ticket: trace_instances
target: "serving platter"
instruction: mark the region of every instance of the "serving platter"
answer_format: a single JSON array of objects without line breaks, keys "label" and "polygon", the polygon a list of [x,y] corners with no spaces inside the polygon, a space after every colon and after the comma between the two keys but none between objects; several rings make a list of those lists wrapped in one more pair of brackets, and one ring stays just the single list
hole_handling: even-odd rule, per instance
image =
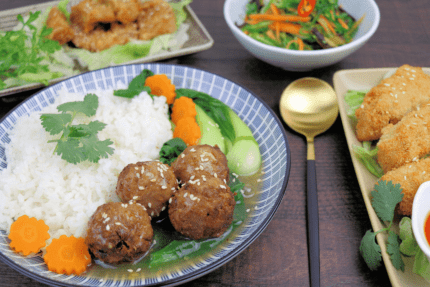
[{"label": "serving platter", "polygon": [[[144,57],[131,61],[126,62],[121,64],[147,63],[195,53],[206,50],[212,47],[215,42],[207,30],[189,5],[185,6],[185,10],[187,17],[184,23],[189,25],[188,31],[187,31],[189,38],[182,47],[176,50],[168,51],[161,51],[160,53]],[[30,12],[43,11],[48,8],[57,5],[61,0],[57,0],[39,4],[26,6],[18,8],[0,11],[0,31],[10,31],[18,24],[17,15],[21,15],[24,16],[29,15]],[[21,86],[11,87],[6,89],[0,90],[0,97],[43,87],[44,85],[40,83],[32,83]],[[68,78],[67,76],[51,80],[48,84],[53,84]],[[80,2],[80,0],[70,0],[69,6],[74,5]]]},{"label": "serving platter", "polygon": [[[372,227],[375,232],[385,227],[376,214],[371,204],[371,199],[370,195],[378,178],[369,172],[361,162],[356,158],[353,147],[361,144],[357,139],[355,133],[354,125],[347,113],[347,104],[345,103],[344,96],[348,90],[357,90],[364,91],[369,90],[380,82],[386,74],[397,68],[352,69],[339,71],[335,73],[333,78],[334,88],[338,98],[339,110],[350,154],[357,178]],[[425,280],[420,276],[413,273],[412,270],[414,261],[413,257],[403,257],[405,264],[405,271],[403,272],[394,267],[388,254],[386,243],[388,236],[385,231],[377,235],[377,241],[381,249],[384,264],[393,287],[408,286],[408,287],[423,286],[430,286],[430,283]],[[430,68],[422,68],[426,74],[430,74]],[[398,229],[398,222],[394,222],[394,229]]]},{"label": "serving platter", "polygon": [[[143,270],[146,265],[123,265],[113,269],[97,266],[78,276],[57,274],[49,271],[40,256],[25,257],[15,253],[10,249],[6,231],[0,229],[0,259],[12,268],[31,278],[52,286],[140,286],[177,285],[205,275],[226,263],[242,252],[261,234],[273,217],[282,200],[287,185],[291,163],[291,155],[285,131],[281,122],[270,108],[261,99],[244,88],[220,76],[202,70],[180,65],[150,63],[148,64],[134,64],[109,67],[75,76],[50,86],[38,92],[19,105],[0,120],[0,172],[7,167],[7,160],[5,156],[5,145],[9,140],[8,135],[13,128],[17,119],[39,111],[44,106],[53,104],[61,89],[65,89],[69,92],[85,94],[92,91],[116,89],[118,85],[127,84],[144,69],[148,69],[157,74],[166,74],[177,88],[189,88],[206,93],[220,100],[232,108],[249,127],[259,145],[262,156],[262,171],[254,183],[254,196],[244,199],[247,212],[246,219],[220,244],[212,250],[189,260],[176,260],[166,268],[161,267],[154,270]],[[130,272],[130,268],[134,271],[142,268],[142,272]]]}]

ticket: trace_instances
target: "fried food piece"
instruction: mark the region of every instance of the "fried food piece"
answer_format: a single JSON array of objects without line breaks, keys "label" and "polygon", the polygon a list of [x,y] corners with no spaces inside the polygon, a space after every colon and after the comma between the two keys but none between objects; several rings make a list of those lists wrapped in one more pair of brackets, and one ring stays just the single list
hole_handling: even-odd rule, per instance
[{"label": "fried food piece", "polygon": [[416,193],[420,185],[425,182],[430,180],[430,158],[426,158],[412,163],[404,165],[399,168],[390,171],[385,174],[380,180],[391,181],[395,184],[399,183],[402,189],[404,196],[402,200],[399,204],[396,210],[399,214],[406,216],[411,216],[412,210],[413,201]]},{"label": "fried food piece", "polygon": [[409,65],[403,65],[397,69],[394,75],[381,81],[378,85],[372,88],[366,95],[360,108],[356,109],[356,116],[358,120],[356,128],[357,138],[360,141],[367,141],[376,140],[380,138],[382,134],[382,129],[389,124],[395,124],[400,121],[403,116],[414,110],[420,105],[430,100],[430,76],[426,75],[420,67],[413,67]]},{"label": "fried food piece", "polygon": [[163,0],[150,0],[142,3],[141,6],[142,10],[139,15],[137,20],[139,28],[139,40],[149,40],[157,36],[169,33],[172,33],[176,31],[176,18],[173,10],[169,4]]},{"label": "fried food piece", "polygon": [[52,28],[53,29],[50,35],[47,37],[52,40],[58,41],[60,45],[62,45],[72,40],[74,36],[74,33],[67,20],[64,14],[55,6],[50,10],[47,20],[46,24],[48,28]]},{"label": "fried food piece", "polygon": [[140,5],[137,0],[109,0],[108,2],[110,3],[113,8],[113,10],[115,14],[116,20],[122,23],[123,24],[127,24],[137,20],[137,18],[141,9]]},{"label": "fried food piece", "polygon": [[130,38],[135,38],[137,31],[136,23],[131,23],[127,25],[116,23],[111,23],[111,29],[107,30],[107,31],[101,27],[98,27],[94,30],[88,33],[84,33],[79,27],[74,26],[75,37],[74,35],[73,42],[77,48],[82,48],[88,50],[92,52],[98,52],[109,48],[115,45],[121,45],[125,44],[129,42]]},{"label": "fried food piece", "polygon": [[105,1],[91,0],[84,0],[71,8],[70,21],[74,24],[80,27],[80,28],[84,33],[88,33],[96,27],[98,23],[113,23],[116,19],[115,14],[112,6],[109,2]]},{"label": "fried food piece", "polygon": [[417,110],[409,113],[401,119],[401,121],[394,125],[390,124],[383,128],[381,137],[377,145],[378,149],[378,161],[385,173],[393,169],[417,160],[430,153],[430,101]]}]

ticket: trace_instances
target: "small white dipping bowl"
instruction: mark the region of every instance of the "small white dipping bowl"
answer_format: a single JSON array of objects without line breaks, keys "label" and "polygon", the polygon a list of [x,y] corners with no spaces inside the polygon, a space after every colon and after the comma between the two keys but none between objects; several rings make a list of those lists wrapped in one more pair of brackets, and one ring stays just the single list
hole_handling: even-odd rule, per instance
[{"label": "small white dipping bowl", "polygon": [[356,51],[366,43],[372,36],[378,28],[380,20],[380,12],[378,7],[374,0],[339,0],[339,5],[357,20],[365,15],[354,38],[350,43],[334,48],[311,51],[301,51],[285,49],[264,44],[244,34],[235,24],[242,25],[246,14],[246,6],[250,0],[225,0],[223,12],[225,20],[236,39],[253,55],[259,59],[272,65],[290,71],[307,71],[331,65],[337,63]]},{"label": "small white dipping bowl", "polygon": [[412,227],[415,238],[419,246],[426,256],[430,259],[430,246],[425,236],[424,229],[425,222],[430,212],[430,180],[421,184],[414,198],[412,210]]}]

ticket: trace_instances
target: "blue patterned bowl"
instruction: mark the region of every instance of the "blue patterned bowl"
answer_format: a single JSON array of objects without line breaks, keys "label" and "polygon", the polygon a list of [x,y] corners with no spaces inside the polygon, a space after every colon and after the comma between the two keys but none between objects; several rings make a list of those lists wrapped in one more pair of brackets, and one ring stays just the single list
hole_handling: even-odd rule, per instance
[{"label": "blue patterned bowl", "polygon": [[286,135],[281,122],[270,108],[259,98],[240,86],[220,76],[201,70],[185,66],[162,64],[136,64],[112,67],[90,72],[70,78],[46,88],[24,101],[0,121],[0,171],[7,167],[4,144],[9,141],[8,132],[12,130],[17,119],[39,110],[47,105],[52,105],[60,89],[65,88],[70,92],[86,93],[96,89],[116,89],[118,82],[128,83],[144,69],[150,69],[156,74],[165,73],[178,88],[188,88],[204,92],[224,102],[236,112],[250,128],[259,144],[263,160],[263,171],[257,180],[258,188],[252,198],[246,198],[247,218],[232,232],[228,234],[228,238],[212,250],[188,260],[179,260],[155,270],[149,270],[142,265],[122,265],[112,269],[97,265],[79,276],[57,274],[48,270],[41,256],[25,257],[13,252],[9,246],[9,240],[5,231],[0,229],[0,259],[12,268],[40,282],[53,286],[138,286],[175,285],[195,279],[216,269],[235,257],[251,244],[263,231],[274,215],[282,200],[287,184],[291,162],[291,156]]}]

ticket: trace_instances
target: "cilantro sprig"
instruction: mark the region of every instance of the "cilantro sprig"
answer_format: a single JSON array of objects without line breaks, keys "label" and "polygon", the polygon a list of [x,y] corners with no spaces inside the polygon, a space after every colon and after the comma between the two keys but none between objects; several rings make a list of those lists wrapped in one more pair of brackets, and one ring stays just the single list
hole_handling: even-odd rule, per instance
[{"label": "cilantro sprig", "polygon": [[[62,74],[57,72],[50,72],[47,65],[42,65],[41,61],[50,57],[50,55],[61,48],[58,42],[46,38],[53,30],[44,26],[39,32],[33,23],[39,16],[41,12],[39,11],[34,13],[30,12],[29,17],[26,22],[21,14],[17,16],[18,21],[22,23],[22,29],[9,31],[0,34],[0,90],[6,87],[5,79],[10,78],[34,79],[48,85],[48,79],[62,76]],[[40,75],[46,75],[46,77],[40,77]]]},{"label": "cilantro sprig", "polygon": [[404,271],[405,265],[401,256],[400,247],[401,238],[394,232],[390,230],[393,222],[395,209],[397,204],[402,201],[403,195],[400,184],[394,184],[390,181],[386,181],[380,180],[375,186],[373,191],[371,192],[372,200],[372,205],[378,217],[384,222],[388,223],[388,226],[377,231],[378,232],[367,231],[362,240],[360,246],[360,252],[366,263],[371,270],[376,270],[381,264],[382,258],[380,246],[375,242],[376,238],[376,235],[382,232],[388,232],[387,245],[387,252],[390,256],[393,265],[396,269]]},{"label": "cilantro sprig", "polygon": [[102,158],[106,158],[113,153],[114,149],[108,146],[114,142],[108,140],[100,141],[97,136],[98,132],[104,129],[106,124],[96,120],[85,124],[81,124],[73,125],[72,123],[79,112],[88,117],[94,116],[98,107],[98,97],[94,94],[87,94],[83,101],[70,102],[59,105],[57,109],[61,114],[42,114],[40,118],[44,129],[52,135],[61,134],[59,139],[47,141],[49,143],[56,142],[57,145],[54,151],[63,159],[70,163],[76,164],[86,160],[96,163]]}]

